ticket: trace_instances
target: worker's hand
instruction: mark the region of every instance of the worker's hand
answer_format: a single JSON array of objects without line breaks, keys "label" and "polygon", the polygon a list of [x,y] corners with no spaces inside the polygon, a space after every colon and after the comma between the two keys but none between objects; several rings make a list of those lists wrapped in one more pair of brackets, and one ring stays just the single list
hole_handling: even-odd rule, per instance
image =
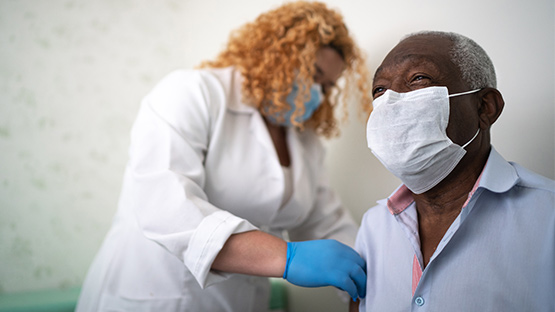
[{"label": "worker's hand", "polygon": [[355,250],[335,240],[318,240],[298,242],[289,242],[287,245],[287,261],[283,278],[296,285],[307,287],[334,286],[349,293],[355,302],[357,297],[364,298],[366,291],[366,269],[365,262]]}]

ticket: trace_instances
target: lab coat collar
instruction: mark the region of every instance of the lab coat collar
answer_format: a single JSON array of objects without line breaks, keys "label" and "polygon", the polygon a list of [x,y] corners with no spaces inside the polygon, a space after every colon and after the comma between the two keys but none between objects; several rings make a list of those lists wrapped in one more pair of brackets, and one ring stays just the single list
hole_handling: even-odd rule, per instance
[{"label": "lab coat collar", "polygon": [[223,84],[231,89],[228,92],[229,100],[227,103],[227,108],[232,111],[238,113],[245,113],[250,114],[254,113],[258,111],[258,109],[244,102],[243,103],[242,88],[242,84],[243,78],[239,70],[238,70],[233,67],[229,67],[223,70],[229,71],[229,74],[223,76],[230,80],[226,83]]},{"label": "lab coat collar", "polygon": [[[279,164],[279,159],[276,151],[262,116],[257,109],[243,102],[241,91],[243,78],[239,70],[233,67],[218,69],[213,70],[214,74],[221,80],[224,87],[229,88],[226,92],[228,99],[226,106],[229,111],[241,114],[251,114],[250,123],[250,130],[264,148],[268,149],[269,155],[275,158],[275,162]],[[306,159],[314,159],[315,155],[306,157],[307,151],[303,143],[298,129],[289,126],[286,130],[287,142],[292,164],[293,182],[295,191],[289,202],[294,198],[298,201],[307,198],[295,196],[298,192],[298,185],[301,184],[300,180],[308,178],[308,174],[301,169],[306,167],[298,164]],[[273,168],[268,168],[274,176],[283,181],[283,173],[280,166]],[[296,211],[292,214],[296,215],[298,212]]]}]

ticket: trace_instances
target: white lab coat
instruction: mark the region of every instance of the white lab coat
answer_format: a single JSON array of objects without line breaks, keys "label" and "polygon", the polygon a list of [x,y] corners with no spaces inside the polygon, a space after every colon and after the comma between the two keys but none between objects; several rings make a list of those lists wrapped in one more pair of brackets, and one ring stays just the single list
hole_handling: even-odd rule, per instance
[{"label": "white lab coat", "polygon": [[112,226],[84,282],[77,311],[266,311],[268,304],[269,284],[266,278],[210,271],[212,262],[230,235],[257,229],[279,236],[287,229],[291,240],[334,238],[352,246],[356,235],[356,225],[327,184],[323,166],[324,149],[314,131],[287,130],[293,180],[293,194],[289,201],[281,205],[284,189],[284,175],[267,129],[259,112],[241,101],[241,75],[232,68],[175,71],[162,80],[144,99],[131,134],[130,160],[126,169],[119,207]]}]

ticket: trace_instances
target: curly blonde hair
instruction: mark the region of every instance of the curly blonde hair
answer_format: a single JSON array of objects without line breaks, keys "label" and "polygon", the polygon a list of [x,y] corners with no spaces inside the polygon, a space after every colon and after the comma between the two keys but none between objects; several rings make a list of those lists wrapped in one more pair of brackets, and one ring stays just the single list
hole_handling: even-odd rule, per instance
[{"label": "curly blonde hair", "polygon": [[[292,90],[294,82],[303,86],[295,100],[296,109],[290,118],[290,123],[302,130],[305,126],[314,129],[318,134],[329,137],[339,134],[337,120],[333,112],[341,94],[343,98],[344,117],[347,117],[347,101],[350,91],[358,89],[361,100],[361,110],[369,114],[372,108],[369,93],[368,72],[362,55],[350,35],[341,15],[337,11],[328,9],[324,3],[299,1],[285,4],[275,9],[262,14],[253,22],[248,23],[231,33],[227,46],[214,60],[203,62],[199,67],[207,67],[218,68],[232,66],[239,70],[243,78],[242,87],[243,101],[257,108],[264,116],[273,115],[283,119],[290,106],[285,99]],[[313,78],[315,71],[316,52],[323,47],[330,47],[336,50],[344,60],[346,66],[343,76],[345,80],[345,91],[335,86],[337,93],[327,89],[322,103],[310,119],[303,124],[296,121],[296,117],[302,115],[305,109],[303,99],[309,98],[309,86],[313,84]],[[356,79],[356,86],[351,85]]]}]

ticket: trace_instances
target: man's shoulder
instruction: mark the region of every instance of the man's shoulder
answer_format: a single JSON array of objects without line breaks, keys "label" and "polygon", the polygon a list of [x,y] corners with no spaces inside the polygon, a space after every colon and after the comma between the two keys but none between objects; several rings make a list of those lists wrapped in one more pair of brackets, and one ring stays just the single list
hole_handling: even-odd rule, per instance
[{"label": "man's shoulder", "polygon": [[364,213],[361,224],[361,227],[365,226],[369,226],[374,227],[375,224],[382,224],[389,219],[393,219],[393,216],[387,207],[386,201],[388,200],[384,199],[378,201],[375,206],[371,207]]},{"label": "man's shoulder", "polygon": [[[514,162],[505,162],[506,167],[510,167],[513,173],[513,177],[507,180],[507,175],[500,174],[501,178],[497,178],[498,184],[491,183],[487,188],[490,196],[483,197],[485,202],[479,199],[479,202],[497,206],[507,204],[506,208],[512,207],[508,211],[514,212],[519,211],[525,214],[527,218],[531,218],[537,221],[540,218],[549,219],[549,215],[555,218],[555,181],[532,171]],[[513,208],[518,210],[511,210]]]},{"label": "man's shoulder", "polygon": [[516,196],[515,198],[519,198],[523,196],[528,198],[529,192],[538,193],[543,193],[553,200],[555,192],[555,181],[534,172],[516,163],[508,161],[492,147],[492,149],[481,178],[480,186],[485,188],[494,193]]},{"label": "man's shoulder", "polygon": [[550,193],[555,194],[555,180],[550,179],[544,176],[534,172],[518,164],[513,162],[509,162],[515,169],[519,177],[518,186],[532,189],[536,189],[540,191],[545,191]]}]

